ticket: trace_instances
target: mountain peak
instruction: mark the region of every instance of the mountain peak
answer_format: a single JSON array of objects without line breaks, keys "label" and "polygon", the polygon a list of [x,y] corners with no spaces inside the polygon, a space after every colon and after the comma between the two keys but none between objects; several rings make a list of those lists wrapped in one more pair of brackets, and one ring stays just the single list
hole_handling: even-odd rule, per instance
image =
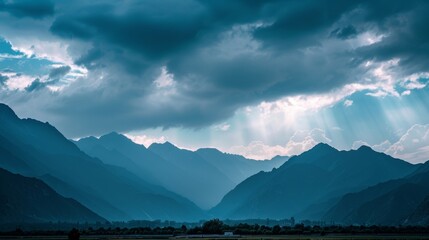
[{"label": "mountain peak", "polygon": [[87,137],[80,138],[78,141],[75,142],[82,142],[80,143],[85,142],[95,142],[99,140],[95,137],[93,136],[89,136]]},{"label": "mountain peak", "polygon": [[15,114],[15,113],[8,105],[1,103],[0,104],[0,117],[3,118],[13,118],[15,119],[19,117]]},{"label": "mountain peak", "polygon": [[151,144],[149,147],[149,149],[154,149],[175,150],[179,149],[179,148],[170,142],[168,141],[167,141],[163,143],[156,143],[156,142]]},{"label": "mountain peak", "polygon": [[166,147],[170,147],[177,148],[175,145],[168,141],[167,141],[163,143],[160,143],[158,144]]},{"label": "mountain peak", "polygon": [[336,151],[338,150],[326,143],[320,142],[311,149],[309,150],[312,151],[330,151],[334,150]]},{"label": "mountain peak", "polygon": [[111,132],[100,137],[99,139],[101,140],[122,141],[126,140],[131,141],[130,139],[129,139],[125,136],[114,131],[112,132]]},{"label": "mountain peak", "polygon": [[117,132],[113,131],[111,132],[106,134],[100,137],[116,137],[123,136]]},{"label": "mountain peak", "polygon": [[369,151],[374,151],[371,147],[366,145],[363,145],[361,146],[356,150],[361,151],[366,151],[371,150]]},{"label": "mountain peak", "polygon": [[338,150],[331,146],[325,143],[318,143],[318,144],[314,146],[314,147],[298,156],[298,157],[302,157],[314,160],[320,157],[333,153],[338,152]]}]

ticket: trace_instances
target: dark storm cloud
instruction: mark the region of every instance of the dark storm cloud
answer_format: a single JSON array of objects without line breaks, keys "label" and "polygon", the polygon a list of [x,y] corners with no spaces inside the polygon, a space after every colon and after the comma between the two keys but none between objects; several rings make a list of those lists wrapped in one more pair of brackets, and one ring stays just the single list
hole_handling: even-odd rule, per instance
[{"label": "dark storm cloud", "polygon": [[362,48],[357,51],[357,55],[363,60],[368,59],[378,61],[385,61],[396,58],[400,59],[399,64],[400,65],[404,75],[425,71],[428,71],[429,61],[429,33],[426,29],[429,22],[429,2],[424,1],[411,11],[405,12],[401,17],[401,18],[385,24],[388,30],[386,35],[380,42]]},{"label": "dark storm cloud", "polygon": [[52,1],[46,0],[36,0],[38,1],[30,0],[14,0],[10,1],[2,0],[0,2],[0,11],[8,12],[10,14],[16,17],[28,17],[36,19],[40,19],[48,16],[52,16],[54,13],[54,5]]},{"label": "dark storm cloud", "polygon": [[319,40],[317,36],[322,33],[327,28],[331,27],[334,22],[340,18],[342,14],[348,11],[354,7],[355,3],[350,1],[312,1],[310,5],[308,1],[305,1],[300,4],[295,4],[292,8],[288,9],[288,8],[275,19],[274,23],[268,26],[259,28],[255,33],[255,37],[262,40],[268,44],[281,45],[282,47],[293,48],[317,44]]},{"label": "dark storm cloud", "polygon": [[59,79],[64,76],[68,73],[70,72],[71,68],[70,66],[59,66],[61,67],[52,68],[48,76],[50,80],[55,80]]},{"label": "dark storm cloud", "polygon": [[45,82],[41,82],[39,78],[38,78],[33,81],[32,82],[32,83],[28,85],[25,89],[27,92],[30,92],[38,90],[45,88],[48,84]]},{"label": "dark storm cloud", "polygon": [[338,28],[332,31],[330,35],[333,37],[336,37],[340,39],[344,40],[356,37],[358,33],[355,27],[351,25],[341,28]]},{"label": "dark storm cloud", "polygon": [[62,77],[69,73],[71,69],[70,66],[61,66],[59,67],[55,67],[51,69],[47,77],[48,77],[46,81],[42,81],[38,78],[37,78],[28,85],[25,89],[27,92],[31,92],[41,90],[45,88],[50,85],[53,85],[59,82]]},{"label": "dark storm cloud", "polygon": [[114,7],[102,6],[102,12],[97,7],[86,9],[77,13],[68,13],[61,16],[54,21],[51,27],[51,32],[65,38],[76,38],[84,40],[88,40],[99,41],[110,44],[133,50],[137,54],[156,59],[173,53],[185,47],[197,38],[200,30],[203,30],[207,22],[204,15],[201,14],[202,6],[191,1],[184,1],[182,2],[172,1],[170,7],[167,2],[161,3],[151,2],[143,3],[135,2],[128,6],[126,12],[117,14]]},{"label": "dark storm cloud", "polygon": [[[362,81],[366,70],[358,66],[368,60],[379,62],[400,57],[401,72],[407,74],[429,70],[428,50],[429,34],[426,30],[429,10],[425,1],[265,1],[185,1],[128,1],[124,3],[101,1],[92,2],[84,1],[59,2],[55,7],[56,11],[49,29],[50,33],[70,45],[69,51],[75,63],[88,69],[88,77],[79,80],[64,90],[64,94],[45,105],[50,114],[61,116],[57,122],[69,136],[97,134],[113,130],[122,131],[152,127],[203,127],[230,117],[239,108],[296,94],[322,93],[339,88],[347,84]],[[350,48],[349,41],[355,41],[365,32],[384,37],[378,42],[364,47]],[[159,77],[164,66],[173,77],[174,85],[158,88],[153,81]],[[53,79],[43,82],[34,80],[27,90],[42,90]],[[70,69],[57,69],[59,74]]]},{"label": "dark storm cloud", "polygon": [[[82,136],[90,134],[104,134],[107,130],[122,131],[126,131],[138,129],[151,128],[157,126],[165,128],[174,127],[186,127],[197,128],[205,126],[208,122],[217,121],[227,118],[236,109],[237,105],[230,104],[222,107],[222,111],[208,111],[208,109],[213,109],[218,108],[220,103],[218,101],[209,99],[200,99],[199,102],[194,101],[190,101],[184,97],[174,99],[177,104],[165,104],[157,102],[147,101],[143,101],[136,109],[136,100],[129,97],[118,102],[118,98],[124,98],[126,95],[116,95],[113,93],[107,98],[97,97],[107,93],[102,90],[98,90],[91,93],[87,93],[77,94],[77,96],[63,98],[60,105],[52,105],[50,110],[56,112],[60,111],[62,114],[57,118],[57,122],[62,126],[70,125],[74,128],[72,129],[66,127],[62,129],[67,135],[74,136]],[[59,106],[80,106],[67,109],[58,109]],[[76,117],[70,118],[74,115]]]},{"label": "dark storm cloud", "polygon": [[75,61],[76,64],[82,66],[86,67],[87,69],[91,69],[98,68],[101,66],[98,64],[98,60],[104,55],[102,51],[99,49],[93,48],[91,49],[85,53],[84,53],[77,59]]}]

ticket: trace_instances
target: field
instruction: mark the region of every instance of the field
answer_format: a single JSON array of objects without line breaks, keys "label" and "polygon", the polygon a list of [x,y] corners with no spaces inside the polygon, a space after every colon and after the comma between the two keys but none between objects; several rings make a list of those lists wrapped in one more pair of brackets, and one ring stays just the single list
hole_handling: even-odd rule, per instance
[{"label": "field", "polygon": [[[145,236],[141,235],[137,236],[102,236],[95,235],[93,236],[81,236],[80,239],[83,240],[122,240],[163,239],[194,239],[198,240],[221,239],[226,239],[233,240],[231,239],[254,240],[262,239],[271,240],[279,240],[283,239],[288,240],[404,240],[408,239],[421,240],[429,240],[429,235],[349,235],[315,236],[302,235],[266,236],[255,235],[253,236],[235,236],[227,237],[215,235],[207,235],[177,236],[153,235],[149,236]],[[17,239],[40,240],[64,240],[69,238],[65,236],[15,236],[1,236],[0,240],[13,240]]]}]

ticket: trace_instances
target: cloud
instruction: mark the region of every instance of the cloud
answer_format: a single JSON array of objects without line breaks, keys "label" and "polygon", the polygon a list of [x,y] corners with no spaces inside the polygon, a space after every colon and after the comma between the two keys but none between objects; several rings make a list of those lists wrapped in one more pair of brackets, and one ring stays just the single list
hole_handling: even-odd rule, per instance
[{"label": "cloud", "polygon": [[341,28],[338,28],[332,31],[330,35],[333,37],[336,37],[340,39],[344,40],[356,37],[358,33],[356,29],[351,25]]},{"label": "cloud", "polygon": [[38,78],[33,81],[26,87],[25,88],[26,91],[30,92],[39,90],[46,87],[49,83],[47,82],[43,82]]},{"label": "cloud", "polygon": [[392,144],[391,142],[387,140],[375,145],[371,145],[364,141],[360,140],[354,142],[351,149],[356,149],[363,145],[367,146],[371,146],[374,150],[379,152],[383,152],[396,158],[402,159],[408,161],[412,163],[421,163],[425,162],[429,160],[429,124],[424,125],[416,124],[408,129],[405,134],[400,137],[400,139]]},{"label": "cloud", "polygon": [[413,163],[420,163],[429,160],[429,124],[425,125],[416,124],[407,130],[407,131],[397,142],[393,144],[384,152],[395,157],[409,161]]},{"label": "cloud", "polygon": [[165,66],[161,67],[161,74],[155,79],[153,83],[157,86],[155,87],[162,88],[169,87],[173,86],[175,82],[174,79],[174,75],[169,73],[168,72]]},{"label": "cloud", "polygon": [[10,77],[0,74],[0,86],[4,85],[9,78]]},{"label": "cloud", "polygon": [[0,0],[0,10],[8,13],[16,17],[28,17],[36,19],[40,19],[48,16],[52,16],[54,13],[54,3],[49,0],[39,0],[35,1],[29,0],[16,0],[8,1]]},{"label": "cloud", "polygon": [[297,131],[290,139],[286,145],[286,150],[290,156],[293,155],[297,155],[301,153],[310,149],[319,143],[329,143],[332,141],[325,135],[325,131],[321,129],[313,129],[310,131]]},{"label": "cloud", "polygon": [[261,160],[266,159],[270,159],[275,156],[279,155],[284,156],[291,156],[301,154],[301,153],[310,149],[319,143],[329,143],[332,141],[325,134],[325,132],[321,129],[313,129],[309,131],[296,131],[295,133],[289,140],[285,146],[276,145],[274,146],[267,145],[260,141],[252,141],[249,145],[245,146],[234,146],[229,149],[229,152],[242,155],[248,158]]},{"label": "cloud", "polygon": [[353,101],[348,99],[346,99],[343,104],[344,104],[345,107],[349,107],[353,105]]},{"label": "cloud", "polygon": [[134,142],[138,144],[141,144],[148,148],[152,143],[163,143],[167,141],[165,137],[164,136],[158,137],[152,137],[145,135],[137,135],[125,134],[126,137],[130,139]]},{"label": "cloud", "polygon": [[34,81],[34,76],[27,75],[19,73],[16,73],[12,71],[8,72],[4,72],[3,70],[3,75],[7,77],[8,77],[8,79],[5,83],[6,88],[13,91],[19,90],[23,90],[28,86]]},{"label": "cloud", "polygon": [[68,66],[61,66],[57,67],[53,67],[45,78],[46,79],[42,80],[39,78],[37,78],[33,81],[24,89],[28,92],[30,92],[37,91],[56,84],[67,74],[70,72],[71,68]]},{"label": "cloud", "polygon": [[[424,45],[429,41],[426,28],[428,3],[420,1],[337,1],[328,4],[336,7],[326,7],[326,3],[317,1],[207,1],[186,0],[182,1],[128,1],[123,4],[105,1],[74,1],[33,3],[34,1],[2,2],[8,14],[1,14],[0,30],[11,43],[26,54],[53,61],[70,67],[65,77],[73,73],[75,77],[61,88],[61,94],[40,91],[52,83],[42,75],[30,74],[32,83],[14,88],[31,90],[1,96],[0,100],[29,113],[37,105],[38,118],[48,120],[57,126],[69,137],[100,134],[114,130],[120,132],[157,127],[181,127],[197,129],[225,121],[233,116],[238,110],[251,106],[269,105],[288,106],[293,101],[304,109],[316,109],[308,103],[315,102],[317,106],[326,107],[344,100],[357,91],[366,91],[370,96],[380,97],[391,95],[399,96],[398,85],[411,91],[426,86],[427,82],[411,77],[428,72],[428,52]],[[28,104],[30,98],[34,105]]]},{"label": "cloud", "polygon": [[61,67],[56,67],[52,68],[48,76],[50,80],[57,80],[63,77],[70,72],[71,68],[70,66],[59,66]]},{"label": "cloud", "polygon": [[379,144],[377,144],[372,146],[373,150],[380,152],[384,152],[391,147],[392,143],[391,145],[390,141],[387,140]]},{"label": "cloud", "polygon": [[227,123],[223,123],[215,126],[213,127],[218,131],[222,131],[224,132],[229,130],[231,126],[231,125]]},{"label": "cloud", "polygon": [[361,140],[359,140],[354,142],[353,141],[352,148],[353,149],[355,150],[361,147],[362,146],[369,146],[371,145],[366,142]]},{"label": "cloud", "polygon": [[279,145],[271,146],[265,144],[261,141],[253,141],[246,146],[234,146],[229,149],[229,152],[236,154],[238,154],[247,157],[245,158],[261,160],[269,159],[273,157],[278,155],[282,156],[286,156],[288,153],[284,147]]}]

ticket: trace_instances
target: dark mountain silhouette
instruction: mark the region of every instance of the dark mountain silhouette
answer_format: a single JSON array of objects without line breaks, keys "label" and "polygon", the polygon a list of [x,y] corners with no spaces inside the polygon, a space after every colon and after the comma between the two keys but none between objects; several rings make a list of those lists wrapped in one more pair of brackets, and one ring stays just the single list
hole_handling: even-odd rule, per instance
[{"label": "dark mountain silhouette", "polygon": [[325,214],[324,219],[328,221],[333,221],[346,224],[377,224],[388,225],[411,224],[423,224],[427,223],[428,215],[428,204],[427,197],[429,194],[429,172],[427,166],[427,162],[414,172],[403,178],[389,181],[378,184],[361,191],[347,194]]},{"label": "dark mountain silhouette", "polygon": [[62,134],[49,124],[30,119],[19,119],[7,105],[0,104],[0,154],[1,158],[0,167],[29,176],[49,176],[51,181],[47,181],[55,190],[75,199],[98,214],[110,220],[150,219],[187,220],[196,220],[204,217],[201,210],[188,200],[161,187],[149,183],[123,168],[106,164],[95,158],[90,157],[81,151],[76,145],[65,138]]},{"label": "dark mountain silhouette", "polygon": [[427,226],[429,223],[429,195],[427,195],[424,200],[420,203],[410,216],[406,219],[405,223],[407,224],[414,225],[423,225]]},{"label": "dark mountain silhouette", "polygon": [[224,197],[219,205],[212,209],[212,214],[227,218],[237,219],[254,218],[271,218],[282,219],[294,216],[298,218],[306,218],[310,216],[314,219],[320,218],[340,197],[347,193],[364,189],[372,185],[388,180],[402,177],[414,171],[417,167],[404,161],[374,151],[368,147],[362,147],[357,150],[345,151],[339,151],[326,144],[322,143],[298,156],[294,156],[279,168],[269,172],[261,172],[247,179],[241,183]]},{"label": "dark mountain silhouette", "polygon": [[57,193],[42,181],[35,178],[31,178],[16,174],[10,172],[0,168],[0,224],[15,223],[25,223],[56,222],[60,221],[65,222],[95,222],[100,221],[104,222],[107,221],[73,199],[63,197]]},{"label": "dark mountain silhouette", "polygon": [[140,177],[152,183],[161,185],[168,189],[188,198],[204,208],[208,208],[213,206],[220,201],[223,196],[241,181],[255,173],[261,170],[269,170],[285,161],[288,157],[280,157],[273,161],[259,161],[247,159],[241,156],[223,153],[215,149],[201,149],[195,152],[178,148],[169,142],[162,144],[154,144],[148,149],[142,145],[136,144],[129,139],[122,135],[117,133],[111,133],[98,138],[90,137],[82,139],[76,142],[80,149],[84,151],[91,156],[99,158],[105,163],[125,168]]}]

